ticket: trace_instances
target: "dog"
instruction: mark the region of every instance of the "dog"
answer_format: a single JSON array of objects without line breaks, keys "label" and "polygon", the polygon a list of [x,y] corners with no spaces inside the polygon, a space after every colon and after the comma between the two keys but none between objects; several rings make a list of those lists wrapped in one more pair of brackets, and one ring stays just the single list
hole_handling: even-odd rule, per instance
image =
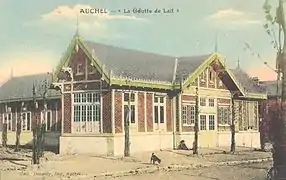
[{"label": "dog", "polygon": [[156,164],[156,162],[159,164],[161,164],[161,159],[156,156],[155,153],[152,153],[150,163],[155,164]]}]

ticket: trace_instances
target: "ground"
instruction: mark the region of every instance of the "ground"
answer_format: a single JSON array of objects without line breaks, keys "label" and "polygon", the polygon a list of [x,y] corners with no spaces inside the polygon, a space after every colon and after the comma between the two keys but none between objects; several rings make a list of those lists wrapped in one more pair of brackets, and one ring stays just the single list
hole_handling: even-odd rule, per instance
[{"label": "ground", "polygon": [[268,152],[262,152],[244,148],[237,148],[237,152],[233,154],[226,153],[225,149],[200,149],[200,155],[194,156],[191,151],[160,151],[155,153],[162,159],[161,165],[150,165],[150,152],[135,154],[128,158],[95,156],[91,154],[87,155],[58,155],[46,151],[40,165],[31,165],[31,150],[22,150],[16,153],[11,148],[0,148],[0,161],[1,179],[18,180],[41,180],[78,179],[116,179],[120,180],[145,179],[153,180],[158,179],[189,179],[200,180],[215,179],[222,180],[226,179],[265,180],[267,170],[271,167],[271,154]]}]

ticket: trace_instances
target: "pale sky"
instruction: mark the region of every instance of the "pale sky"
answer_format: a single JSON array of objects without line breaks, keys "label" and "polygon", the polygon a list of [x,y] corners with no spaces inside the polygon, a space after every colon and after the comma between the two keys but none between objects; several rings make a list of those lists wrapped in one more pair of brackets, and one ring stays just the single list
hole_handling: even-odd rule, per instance
[{"label": "pale sky", "polygon": [[[214,51],[216,35],[218,33],[218,49],[221,54],[226,57],[228,66],[234,68],[239,57],[241,67],[253,76],[258,76],[263,80],[275,79],[275,73],[264,65],[262,61],[255,57],[248,51],[244,50],[246,41],[250,44],[254,52],[259,54],[262,59],[268,62],[270,66],[275,67],[275,50],[270,43],[272,41],[263,28],[264,16],[262,7],[264,0],[170,0],[121,0],[117,1],[111,0],[67,0],[63,1],[57,0],[42,1],[32,0],[21,1],[17,0],[0,0],[0,20],[1,24],[0,33],[0,84],[9,78],[12,67],[15,76],[25,75],[51,71],[59,61],[62,54],[66,49],[76,29],[76,15],[80,8],[106,8],[111,13],[92,15],[79,15],[79,31],[82,37],[86,40],[128,48],[176,56],[189,56],[201,54],[207,54]],[[173,14],[125,14],[121,12],[125,9],[140,8],[144,9],[167,8],[179,9],[180,11]]]}]

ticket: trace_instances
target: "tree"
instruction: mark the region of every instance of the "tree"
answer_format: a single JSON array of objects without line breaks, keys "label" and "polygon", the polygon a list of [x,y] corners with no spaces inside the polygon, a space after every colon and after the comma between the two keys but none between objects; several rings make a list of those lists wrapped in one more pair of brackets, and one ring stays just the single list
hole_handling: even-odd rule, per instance
[{"label": "tree", "polygon": [[194,129],[195,133],[193,147],[193,154],[198,154],[198,135],[199,129],[198,125],[199,117],[199,102],[198,87],[196,87],[196,97],[195,112],[195,122]]},{"label": "tree", "polygon": [[8,142],[7,133],[7,124],[6,120],[5,120],[2,127],[2,145],[3,147],[7,147],[7,140]]},{"label": "tree", "polygon": [[124,126],[125,138],[124,155],[126,157],[130,157],[130,137],[129,133],[130,134],[129,130],[130,124],[131,108],[131,95],[130,88],[129,86],[128,97],[128,107],[126,108],[124,108],[124,114],[126,114],[126,116],[124,120]]},{"label": "tree", "polygon": [[38,145],[38,135],[39,129],[38,122],[36,117],[36,113],[35,113],[37,108],[36,95],[36,91],[34,83],[32,88],[33,96],[33,117],[32,115],[33,119],[32,123],[33,139],[33,143],[32,147],[33,151],[32,158],[32,163],[35,164],[39,164],[39,160]]},{"label": "tree", "polygon": [[[273,146],[273,152],[274,168],[276,172],[274,179],[279,180],[286,179],[286,76],[285,78],[286,72],[286,23],[284,13],[283,0],[279,0],[279,4],[276,10],[276,15],[275,19],[271,14],[271,5],[269,4],[269,0],[266,0],[263,7],[264,11],[265,11],[267,23],[264,26],[265,29],[268,35],[270,35],[272,39],[272,43],[277,51],[277,58],[276,62],[277,74],[277,79],[279,82],[280,76],[280,71],[282,74],[282,91],[280,107],[277,110],[276,116],[272,117],[272,121],[276,121],[273,123],[275,130],[275,134],[273,134],[274,139]],[[278,35],[278,40],[276,40],[275,32],[273,29],[273,25],[278,25],[279,32]],[[282,46],[282,34],[284,40]]]},{"label": "tree", "polygon": [[25,115],[23,114],[21,114],[20,118],[17,118],[16,123],[17,121],[16,126],[16,137],[15,148],[15,152],[18,152],[20,149],[20,138],[22,125],[21,120],[21,118],[24,118],[23,116]]},{"label": "tree", "polygon": [[235,140],[235,113],[234,98],[234,93],[232,93],[231,96],[231,110],[232,114],[231,118],[232,116],[231,123],[231,148],[230,150],[233,154],[235,151],[235,143],[236,145]]}]

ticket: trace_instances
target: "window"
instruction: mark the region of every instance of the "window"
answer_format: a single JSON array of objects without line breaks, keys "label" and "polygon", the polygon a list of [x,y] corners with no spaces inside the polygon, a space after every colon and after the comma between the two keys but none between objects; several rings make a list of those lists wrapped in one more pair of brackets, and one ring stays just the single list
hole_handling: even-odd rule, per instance
[{"label": "window", "polygon": [[74,111],[74,125],[73,129],[77,132],[98,132],[100,128],[99,125],[100,120],[101,116],[101,108],[100,93],[96,92],[89,92],[87,93],[75,93],[74,96],[74,107],[73,105]]},{"label": "window", "polygon": [[82,64],[77,64],[76,73],[78,75],[84,74],[83,73],[83,68]]},{"label": "window", "polygon": [[214,107],[215,105],[215,100],[214,99],[210,99],[208,100],[209,106],[210,107]]},{"label": "window", "polygon": [[219,107],[218,110],[218,120],[219,124],[223,125],[228,124],[226,125],[230,125],[230,116],[231,114],[230,107]]},{"label": "window", "polygon": [[45,124],[46,128],[45,126],[46,130],[45,128],[46,131],[51,131],[53,123],[52,125],[52,111],[50,110],[45,110],[47,111],[42,111],[41,114],[41,122]]},{"label": "window", "polygon": [[20,130],[25,131],[31,131],[32,129],[31,114],[31,112],[23,112],[22,115],[22,120],[21,124],[22,122],[21,127],[22,129]]},{"label": "window", "polygon": [[223,83],[219,78],[218,83],[218,87],[222,87],[223,85]]},{"label": "window", "polygon": [[183,125],[193,125],[195,122],[195,106],[193,105],[183,105],[182,108],[182,117]]},{"label": "window", "polygon": [[210,67],[209,72],[209,82],[212,82],[213,83],[215,79],[215,73],[214,72]]},{"label": "window", "polygon": [[206,106],[206,98],[200,98],[200,106]]},{"label": "window", "polygon": [[215,116],[213,115],[209,115],[209,130],[215,130]]},{"label": "window", "polygon": [[[127,119],[131,124],[135,124],[136,122],[136,114],[137,114],[135,109],[136,106],[135,93],[124,93],[124,117],[123,117],[125,121]],[[130,104],[130,110],[129,107],[129,102]],[[130,98],[130,102],[129,100]]]},{"label": "window", "polygon": [[3,118],[4,116],[3,120],[3,124],[7,123],[7,129],[8,131],[12,131],[12,113],[5,113],[7,114],[3,114]]},{"label": "window", "polygon": [[206,122],[206,115],[200,115],[200,130],[206,130],[207,129]]},{"label": "window", "polygon": [[206,77],[206,73],[207,72],[203,71],[200,76],[200,80],[203,81],[205,81]]},{"label": "window", "polygon": [[164,109],[165,105],[164,98],[163,96],[159,96],[155,95],[154,98],[154,123],[165,123],[165,107]]},{"label": "window", "polygon": [[[92,64],[88,64],[88,70],[89,74],[91,74],[95,73],[95,68]],[[87,62],[89,62],[88,58],[86,61]]]}]

